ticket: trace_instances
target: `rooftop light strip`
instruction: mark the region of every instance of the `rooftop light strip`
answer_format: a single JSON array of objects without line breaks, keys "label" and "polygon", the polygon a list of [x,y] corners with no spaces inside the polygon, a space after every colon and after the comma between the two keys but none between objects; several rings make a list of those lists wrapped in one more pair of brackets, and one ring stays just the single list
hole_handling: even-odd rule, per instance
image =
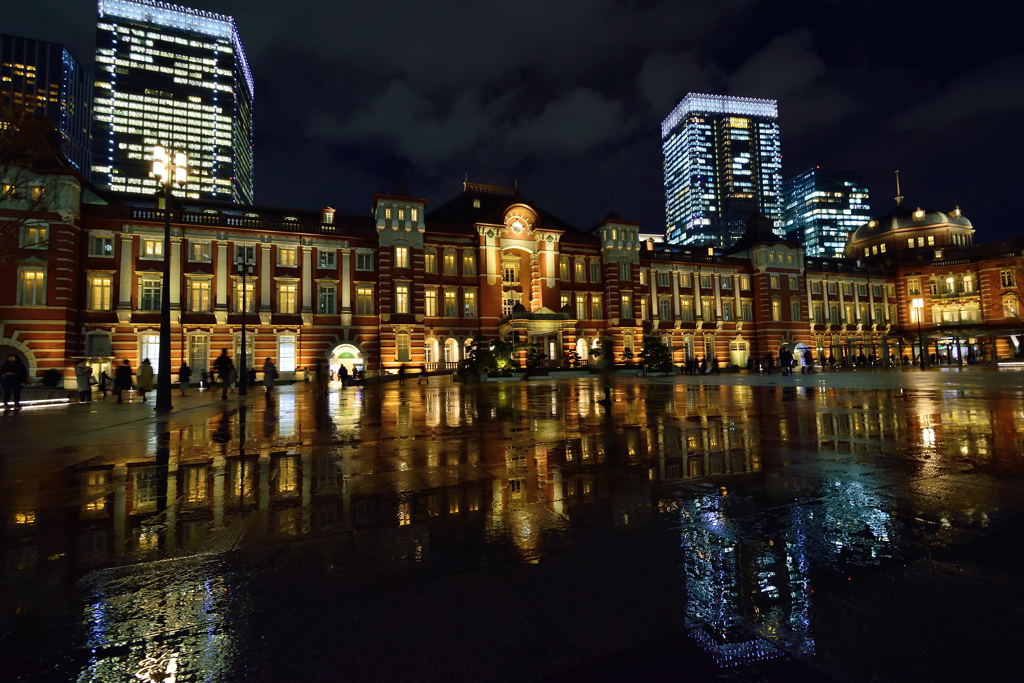
[{"label": "rooftop light strip", "polygon": [[101,16],[110,15],[141,22],[196,32],[216,37],[231,38],[235,27],[233,17],[152,0],[98,0],[98,11]]},{"label": "rooftop light strip", "polygon": [[687,114],[698,112],[703,113],[778,118],[778,100],[697,93],[689,93],[675,108],[662,123],[662,135],[664,139],[672,131]]}]

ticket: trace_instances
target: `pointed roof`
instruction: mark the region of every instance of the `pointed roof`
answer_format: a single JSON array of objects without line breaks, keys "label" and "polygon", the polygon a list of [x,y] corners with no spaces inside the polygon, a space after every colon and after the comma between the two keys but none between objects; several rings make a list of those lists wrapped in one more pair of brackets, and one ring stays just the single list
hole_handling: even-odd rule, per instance
[{"label": "pointed roof", "polygon": [[746,251],[757,245],[767,245],[784,244],[790,247],[799,248],[799,244],[787,238],[776,235],[774,223],[761,213],[754,213],[748,218],[745,230],[740,239],[727,250],[725,254],[732,254]]}]

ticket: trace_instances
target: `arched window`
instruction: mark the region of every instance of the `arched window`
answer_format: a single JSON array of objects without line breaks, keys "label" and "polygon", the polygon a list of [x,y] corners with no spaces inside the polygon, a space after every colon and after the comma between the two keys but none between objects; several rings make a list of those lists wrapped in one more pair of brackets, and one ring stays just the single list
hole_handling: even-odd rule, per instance
[{"label": "arched window", "polygon": [[426,363],[436,363],[439,359],[439,346],[436,338],[429,338],[425,341],[424,352],[424,359]]},{"label": "arched window", "polygon": [[396,360],[399,362],[408,362],[411,360],[410,353],[410,336],[408,332],[403,331],[396,334]]},{"label": "arched window", "polygon": [[456,363],[459,359],[459,344],[457,340],[453,338],[449,338],[445,340],[444,347],[444,357],[443,359],[445,363]]}]

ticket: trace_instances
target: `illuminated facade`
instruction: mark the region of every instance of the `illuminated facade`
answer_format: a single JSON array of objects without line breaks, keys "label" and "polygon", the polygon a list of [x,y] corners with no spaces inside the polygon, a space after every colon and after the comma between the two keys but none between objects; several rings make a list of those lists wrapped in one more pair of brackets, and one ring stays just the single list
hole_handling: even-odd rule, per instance
[{"label": "illuminated facade", "polygon": [[63,153],[77,170],[87,174],[90,167],[90,138],[92,91],[91,77],[64,46],[44,41],[0,34],[0,102],[33,114],[43,115],[53,121],[60,135]]},{"label": "illuminated facade", "polygon": [[785,185],[783,219],[786,236],[804,245],[807,256],[818,257],[843,258],[849,234],[870,221],[869,191],[862,175],[858,172],[823,169],[816,165],[791,179]]},{"label": "illuminated facade", "polygon": [[[427,200],[401,195],[375,195],[372,214],[345,214],[328,207],[315,211],[295,211],[199,200],[181,202],[172,215],[172,253],[163,255],[163,216],[150,197],[112,194],[82,184],[74,175],[57,173],[46,194],[49,202],[10,239],[17,258],[0,267],[0,320],[6,321],[0,345],[23,356],[34,378],[55,369],[70,383],[75,358],[90,358],[99,372],[117,358],[160,363],[158,336],[163,259],[171,258],[172,368],[185,359],[194,369],[207,368],[220,349],[274,360],[287,379],[323,361],[373,374],[394,372],[404,364],[449,372],[466,356],[473,339],[505,338],[516,342],[515,362],[524,367],[530,351],[544,355],[549,366],[565,365],[576,356],[585,366],[606,338],[618,363],[637,357],[646,337],[658,337],[670,350],[675,364],[716,357],[722,369],[755,367],[791,350],[803,365],[808,350],[815,365],[900,362],[923,353],[939,362],[993,361],[1021,355],[1024,243],[1021,238],[973,247],[973,227],[961,214],[903,210],[874,219],[852,238],[850,248],[868,256],[840,259],[806,257],[802,247],[775,234],[773,224],[765,218],[750,220],[740,240],[727,250],[641,242],[639,225],[611,213],[591,230],[581,230],[542,209],[513,188],[467,182],[454,198],[427,212]],[[256,272],[243,285],[231,264],[242,253],[256,260]],[[26,198],[11,198],[0,209],[17,211]],[[244,298],[248,334],[240,338]]]},{"label": "illuminated facade", "polygon": [[175,192],[187,198],[220,200],[251,204],[254,196],[253,109],[253,82],[234,18],[151,0],[98,0],[98,11],[92,180],[102,188],[117,192],[154,193],[158,186],[150,174],[150,162],[155,144],[188,154],[189,176],[185,187]]},{"label": "illuminated facade", "polygon": [[781,234],[781,149],[776,100],[689,93],[662,123],[663,168],[666,197],[666,240],[673,244],[729,246],[740,237],[750,216],[758,212],[767,217]]}]

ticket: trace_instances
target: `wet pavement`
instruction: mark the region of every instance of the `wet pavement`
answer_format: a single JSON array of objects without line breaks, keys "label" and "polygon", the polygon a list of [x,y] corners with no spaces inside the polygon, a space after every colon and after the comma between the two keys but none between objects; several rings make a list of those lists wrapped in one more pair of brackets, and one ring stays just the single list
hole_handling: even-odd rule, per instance
[{"label": "wet pavement", "polygon": [[281,388],[271,400],[191,396],[167,422],[154,422],[147,406],[72,406],[34,410],[0,420],[0,512],[4,516],[0,586],[0,650],[14,680],[96,681],[545,680],[673,677],[691,680],[1006,680],[1019,678],[1024,617],[1024,577],[1019,543],[1024,520],[1024,373],[973,368],[965,371],[862,373],[787,377],[618,378],[607,410],[599,378],[458,385],[445,378],[314,395],[309,385]]}]

